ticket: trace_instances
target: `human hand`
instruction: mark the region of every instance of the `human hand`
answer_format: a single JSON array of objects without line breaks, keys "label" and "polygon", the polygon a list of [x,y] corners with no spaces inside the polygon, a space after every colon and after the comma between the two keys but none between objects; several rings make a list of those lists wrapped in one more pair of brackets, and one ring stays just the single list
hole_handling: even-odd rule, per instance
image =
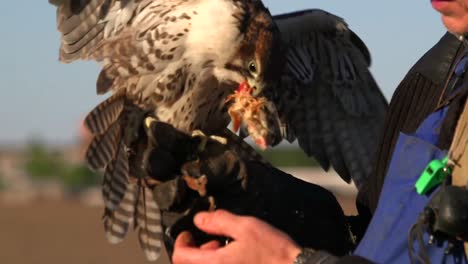
[{"label": "human hand", "polygon": [[299,246],[287,235],[267,224],[255,218],[251,217],[238,216],[222,210],[208,213],[204,212],[196,215],[194,221],[195,225],[204,232],[215,235],[229,237],[234,240],[225,246],[223,246],[217,241],[211,241],[204,244],[199,247],[195,245],[190,233],[184,232],[179,235],[175,243],[174,252],[172,259],[174,264],[221,263],[234,263],[238,264],[245,263],[249,263],[288,264],[292,263],[300,252]]}]

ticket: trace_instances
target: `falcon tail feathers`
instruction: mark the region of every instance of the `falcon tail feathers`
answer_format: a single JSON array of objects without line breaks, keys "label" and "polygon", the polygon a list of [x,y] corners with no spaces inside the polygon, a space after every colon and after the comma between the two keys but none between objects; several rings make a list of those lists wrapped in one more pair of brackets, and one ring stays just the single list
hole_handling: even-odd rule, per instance
[{"label": "falcon tail feathers", "polygon": [[148,260],[153,261],[157,260],[161,254],[163,241],[162,240],[162,229],[160,211],[158,206],[155,201],[151,191],[148,187],[141,186],[139,192],[139,196],[137,208],[136,221],[136,225],[138,229],[138,236],[140,245],[145,253]]},{"label": "falcon tail feathers", "polygon": [[162,230],[160,212],[159,208],[154,199],[151,191],[145,184],[144,177],[133,162],[138,162],[139,158],[138,153],[134,153],[134,146],[145,144],[146,140],[141,138],[140,129],[143,121],[144,111],[132,104],[128,104],[124,96],[115,95],[106,100],[94,109],[86,118],[85,123],[94,136],[86,154],[86,161],[93,170],[104,169],[104,173],[102,185],[102,194],[105,206],[104,221],[104,227],[107,239],[112,244],[121,243],[132,225],[137,229],[140,245],[148,260],[153,261],[158,259],[162,250]]},{"label": "falcon tail feathers", "polygon": [[[162,231],[161,218],[159,208],[155,201],[151,190],[144,186],[141,179],[132,178],[128,173],[128,162],[126,155],[118,154],[125,152],[119,151],[115,160],[109,164],[108,169],[105,174],[103,184],[103,194],[106,207],[104,218],[104,227],[108,241],[112,244],[116,244],[122,242],[126,235],[131,225],[138,229],[138,237],[140,245],[146,256],[149,261],[154,261],[158,259],[162,251]],[[123,143],[119,149],[123,150]]]},{"label": "falcon tail feathers", "polygon": [[94,170],[105,169],[102,185],[102,192],[105,205],[107,209],[114,210],[118,206],[126,191],[130,173],[129,163],[123,138],[125,121],[127,113],[123,111],[125,101],[124,96],[114,95],[100,104],[89,113],[85,120],[85,124],[94,136],[93,140],[87,150],[85,158],[89,167]]},{"label": "falcon tail feathers", "polygon": [[135,207],[137,190],[137,186],[134,184],[129,184],[122,201],[115,210],[112,211],[107,209],[104,216],[104,226],[106,234],[108,241],[112,244],[116,244],[121,242],[125,237],[130,227],[134,223]]},{"label": "falcon tail feathers", "polygon": [[130,178],[129,171],[129,166],[128,159],[126,155],[123,143],[120,143],[119,148],[114,158],[107,167],[104,175],[102,187],[102,192],[104,201],[106,208],[110,210],[114,210],[118,206],[125,195],[127,191]]},{"label": "falcon tail feathers", "polygon": [[123,95],[115,94],[100,104],[91,111],[87,116],[84,121],[86,126],[92,134],[97,135],[102,134],[107,131],[112,124],[116,122],[123,110],[125,102],[125,98]]},{"label": "falcon tail feathers", "polygon": [[120,126],[118,123],[114,123],[108,130],[106,133],[94,137],[86,152],[85,158],[88,164],[93,170],[97,170],[105,168],[106,165],[109,164],[114,157],[118,149],[118,144],[120,136]]},{"label": "falcon tail feathers", "polygon": [[104,218],[104,227],[108,241],[112,244],[116,244],[122,242],[126,235],[131,225],[138,229],[138,237],[140,245],[146,256],[149,261],[154,261],[158,259],[162,251],[162,233],[161,218],[159,208],[153,198],[151,190],[143,186],[138,182],[129,183],[123,199],[119,205],[114,211],[106,210]]},{"label": "falcon tail feathers", "polygon": [[143,181],[129,176],[128,160],[123,149],[123,144],[120,144],[120,148],[114,161],[110,163],[104,177],[103,186],[103,194],[106,206],[104,220],[104,226],[106,233],[106,237],[111,244],[116,244],[122,242],[126,235],[131,225],[138,229],[138,235],[140,246],[144,252],[148,260],[153,261],[157,260],[161,254],[162,248],[162,229],[160,211],[149,188],[145,187]]}]

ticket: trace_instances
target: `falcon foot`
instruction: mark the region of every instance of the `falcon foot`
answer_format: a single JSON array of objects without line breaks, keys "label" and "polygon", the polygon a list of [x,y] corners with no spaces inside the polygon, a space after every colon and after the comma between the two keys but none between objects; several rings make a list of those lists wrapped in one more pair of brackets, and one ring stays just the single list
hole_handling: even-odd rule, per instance
[{"label": "falcon foot", "polygon": [[201,138],[201,142],[198,147],[198,151],[201,152],[202,152],[205,150],[208,140],[211,139],[220,143],[221,144],[226,145],[228,141],[227,140],[226,138],[214,135],[208,136],[203,132],[200,130],[194,130],[192,133],[192,137],[197,137]]},{"label": "falcon foot", "polygon": [[211,139],[216,141],[220,143],[220,144],[227,145],[227,141],[228,142],[226,138],[219,136],[211,135],[213,136],[210,136]]},{"label": "falcon foot", "polygon": [[200,144],[198,146],[198,152],[203,152],[205,150],[208,139],[206,135],[200,130],[196,130],[192,132],[192,137],[199,137],[201,140]]},{"label": "falcon foot", "polygon": [[199,130],[194,130],[192,133],[192,137],[198,137],[196,136],[203,137],[207,137],[205,133],[203,131]]}]

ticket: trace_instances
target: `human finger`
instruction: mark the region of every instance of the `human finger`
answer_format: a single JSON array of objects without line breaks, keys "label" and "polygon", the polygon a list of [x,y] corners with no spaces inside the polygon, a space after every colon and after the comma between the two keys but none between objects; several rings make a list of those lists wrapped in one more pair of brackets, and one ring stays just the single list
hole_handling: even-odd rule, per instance
[{"label": "human finger", "polygon": [[200,246],[200,249],[205,250],[214,250],[220,248],[221,246],[219,242],[215,240],[211,241],[210,241]]},{"label": "human finger", "polygon": [[246,217],[238,216],[224,210],[218,210],[214,212],[201,212],[195,215],[194,222],[197,227],[201,230],[205,232],[210,234],[224,236],[232,238],[235,240],[242,236],[244,231],[241,223],[244,222]]},{"label": "human finger", "polygon": [[189,231],[185,231],[181,233],[180,233],[176,239],[174,246],[175,247],[194,247],[195,245],[195,243],[192,236]]},{"label": "human finger", "polygon": [[[220,250],[223,249],[204,249],[196,247],[187,247],[182,244],[179,244],[174,247],[174,251],[172,257],[172,262],[175,264],[203,264],[208,262],[211,263],[223,263]],[[211,243],[209,246],[213,246]]]}]

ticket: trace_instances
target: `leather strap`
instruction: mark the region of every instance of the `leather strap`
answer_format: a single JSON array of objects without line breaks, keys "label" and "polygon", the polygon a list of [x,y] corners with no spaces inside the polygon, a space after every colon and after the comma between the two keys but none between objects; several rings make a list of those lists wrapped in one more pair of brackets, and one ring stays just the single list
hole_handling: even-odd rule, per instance
[{"label": "leather strap", "polygon": [[[460,116],[455,132],[454,138],[450,150],[450,159],[453,167],[452,178],[452,184],[456,186],[465,186],[468,190],[468,100],[467,100],[463,111]],[[468,241],[465,245],[465,251],[468,256]]]},{"label": "leather strap", "polygon": [[453,185],[460,186],[466,186],[468,189],[468,100],[466,101],[464,109],[459,118],[450,150],[450,159],[452,163],[453,169],[452,177]]},{"label": "leather strap", "polygon": [[456,62],[452,64],[448,75],[442,92],[439,98],[439,101],[435,110],[438,110],[449,104],[454,98],[456,96],[451,96],[450,98],[446,98],[448,90],[453,87],[456,83],[454,83],[454,78],[452,78],[455,74],[455,70],[458,65],[458,63],[466,54],[464,45],[460,45],[460,47],[457,51],[457,52],[453,61]]}]

